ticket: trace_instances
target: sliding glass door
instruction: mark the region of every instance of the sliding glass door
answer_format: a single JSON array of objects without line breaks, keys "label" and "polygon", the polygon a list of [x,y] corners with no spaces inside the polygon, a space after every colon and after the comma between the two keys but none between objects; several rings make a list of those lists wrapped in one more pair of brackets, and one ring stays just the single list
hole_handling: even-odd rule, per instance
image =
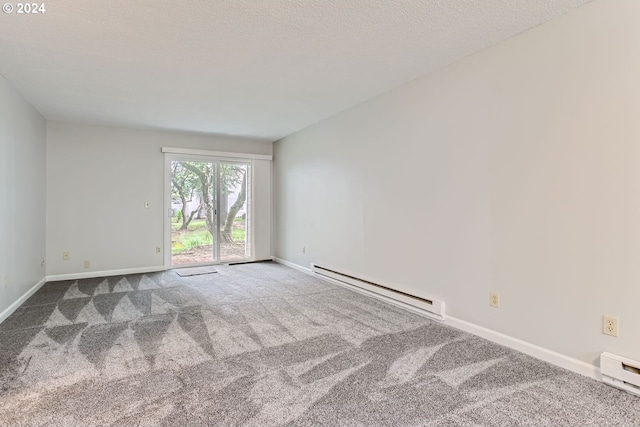
[{"label": "sliding glass door", "polygon": [[249,258],[248,236],[249,212],[248,206],[249,194],[248,188],[249,174],[249,164],[241,163],[221,162],[219,166],[220,172],[220,218],[221,222],[219,248],[220,261],[231,261]]},{"label": "sliding glass door", "polygon": [[249,240],[250,196],[249,191],[250,163],[222,161],[204,158],[175,158],[168,161],[170,181],[170,264],[174,266],[194,265],[248,259],[250,255],[248,244]]}]

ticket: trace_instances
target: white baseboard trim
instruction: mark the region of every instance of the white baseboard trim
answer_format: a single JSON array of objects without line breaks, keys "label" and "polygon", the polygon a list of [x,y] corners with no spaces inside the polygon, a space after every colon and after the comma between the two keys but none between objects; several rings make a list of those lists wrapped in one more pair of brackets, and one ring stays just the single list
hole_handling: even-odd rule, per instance
[{"label": "white baseboard trim", "polygon": [[458,329],[465,331],[536,358],[579,374],[585,376],[601,381],[602,377],[600,369],[593,365],[519,339],[510,336],[451,316],[445,316],[445,323]]},{"label": "white baseboard trim", "polygon": [[[444,323],[448,325],[520,352],[584,376],[592,378],[602,382],[602,376],[599,368],[593,365],[507,335],[454,317],[445,315]],[[433,319],[438,320],[425,311],[397,302],[378,294],[346,285],[334,280],[315,274],[309,269],[279,258],[273,256],[273,261],[327,281],[347,288],[385,301]]]},{"label": "white baseboard trim", "polygon": [[281,264],[294,269],[310,275],[315,276],[312,271],[308,268],[303,267],[299,265],[285,260],[277,257],[272,257],[272,261],[277,262],[275,263]]},{"label": "white baseboard trim", "polygon": [[15,301],[8,307],[0,313],[0,324],[5,320],[17,309],[47,282],[47,278],[45,277],[38,281],[35,285],[19,298]]},{"label": "white baseboard trim", "polygon": [[157,266],[153,267],[148,267],[124,269],[115,270],[97,271],[78,273],[52,275],[46,276],[47,281],[76,280],[81,279],[99,277],[118,276],[116,275],[136,274],[163,271],[167,270],[164,266]]}]

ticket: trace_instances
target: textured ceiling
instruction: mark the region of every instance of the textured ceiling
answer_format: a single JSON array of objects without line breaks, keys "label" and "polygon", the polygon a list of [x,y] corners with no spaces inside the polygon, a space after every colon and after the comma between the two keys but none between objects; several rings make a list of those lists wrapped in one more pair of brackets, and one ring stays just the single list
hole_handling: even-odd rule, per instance
[{"label": "textured ceiling", "polygon": [[105,1],[45,0],[46,13],[37,15],[0,14],[0,71],[47,119],[111,125],[173,129],[246,136],[275,140],[427,73],[551,19],[589,0],[224,0],[195,1],[119,0]]}]

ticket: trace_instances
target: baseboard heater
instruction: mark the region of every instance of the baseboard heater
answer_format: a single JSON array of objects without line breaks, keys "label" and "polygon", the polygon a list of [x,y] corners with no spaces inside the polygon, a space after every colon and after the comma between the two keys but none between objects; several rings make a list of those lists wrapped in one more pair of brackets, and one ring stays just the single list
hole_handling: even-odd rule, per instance
[{"label": "baseboard heater", "polygon": [[600,368],[604,383],[619,388],[636,395],[640,396],[640,362],[635,361],[616,355],[605,352],[600,355]]},{"label": "baseboard heater", "polygon": [[318,275],[349,285],[380,295],[395,301],[427,312],[434,317],[440,319],[444,319],[445,309],[445,303],[442,301],[424,298],[394,289],[393,288],[340,272],[334,269],[312,263],[311,268],[312,272]]}]

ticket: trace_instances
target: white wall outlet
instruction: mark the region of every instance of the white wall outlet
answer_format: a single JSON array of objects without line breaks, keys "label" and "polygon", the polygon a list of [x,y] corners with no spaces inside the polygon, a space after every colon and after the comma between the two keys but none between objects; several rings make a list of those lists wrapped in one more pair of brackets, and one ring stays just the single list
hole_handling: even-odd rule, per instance
[{"label": "white wall outlet", "polygon": [[65,251],[64,253],[63,251],[63,260],[67,261],[70,260],[70,252]]},{"label": "white wall outlet", "polygon": [[44,257],[41,262],[41,268],[44,268],[46,261]]},{"label": "white wall outlet", "polygon": [[150,203],[147,201],[144,202],[144,206],[147,210],[150,206]]},{"label": "white wall outlet", "polygon": [[617,337],[619,333],[619,323],[618,318],[604,315],[603,318],[603,326],[602,333],[608,335],[612,336]]},{"label": "white wall outlet", "polygon": [[7,275],[5,275],[3,279],[3,287],[6,288],[9,286],[9,276]]},{"label": "white wall outlet", "polygon": [[85,260],[84,263],[84,268],[90,268],[90,262],[89,260]]},{"label": "white wall outlet", "polygon": [[158,246],[156,248],[156,254],[160,254],[161,252],[161,248],[162,247]]},{"label": "white wall outlet", "polygon": [[303,246],[301,249],[301,251],[304,255],[306,252],[306,247]]},{"label": "white wall outlet", "polygon": [[500,294],[496,292],[490,292],[490,306],[495,308],[499,308],[500,306]]}]

